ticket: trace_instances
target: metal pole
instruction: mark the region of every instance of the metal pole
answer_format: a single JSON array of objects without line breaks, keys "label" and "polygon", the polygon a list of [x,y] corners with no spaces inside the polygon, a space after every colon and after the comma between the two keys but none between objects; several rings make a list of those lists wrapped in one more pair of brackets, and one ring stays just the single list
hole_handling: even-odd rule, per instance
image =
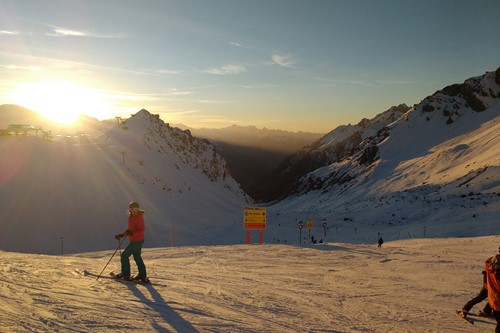
[{"label": "metal pole", "polygon": [[170,225],[170,245],[171,247],[175,246],[173,244],[173,225]]},{"label": "metal pole", "polygon": [[119,242],[117,249],[116,249],[111,257],[107,263],[104,267],[100,274],[98,275],[97,280],[99,279],[106,268],[109,264],[112,259],[115,255],[118,250],[120,249],[121,252],[121,244],[125,238],[124,236]]},{"label": "metal pole", "polygon": [[303,222],[301,220],[298,225],[299,229],[299,245],[302,245],[302,237],[301,235],[303,226]]}]

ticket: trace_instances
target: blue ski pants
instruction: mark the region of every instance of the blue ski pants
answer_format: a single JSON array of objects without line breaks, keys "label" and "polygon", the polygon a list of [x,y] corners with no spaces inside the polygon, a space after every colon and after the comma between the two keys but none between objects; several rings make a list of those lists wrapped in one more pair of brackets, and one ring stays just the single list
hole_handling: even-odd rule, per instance
[{"label": "blue ski pants", "polygon": [[146,278],[147,277],[145,265],[141,256],[141,252],[144,241],[138,241],[136,242],[130,242],[121,255],[121,272],[123,276],[130,276],[130,266],[129,257],[132,255],[137,265],[138,269],[138,276],[142,278]]}]

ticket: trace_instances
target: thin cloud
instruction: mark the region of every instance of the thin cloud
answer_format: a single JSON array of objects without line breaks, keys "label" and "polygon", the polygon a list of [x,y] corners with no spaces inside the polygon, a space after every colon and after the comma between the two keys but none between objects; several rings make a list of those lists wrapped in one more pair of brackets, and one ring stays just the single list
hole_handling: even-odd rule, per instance
[{"label": "thin cloud", "polygon": [[153,71],[158,74],[167,75],[172,75],[179,74],[180,72],[175,70],[165,69],[160,69]]},{"label": "thin cloud", "polygon": [[[91,73],[95,71],[95,69],[132,74],[136,75],[161,76],[167,75],[158,72],[158,70],[146,70],[140,69],[136,70],[117,67],[105,66],[89,63],[70,61],[65,59],[36,56],[18,53],[2,52],[0,49],[0,56],[2,56],[13,61],[23,62],[23,65],[11,65],[11,69],[29,69],[44,70],[54,72],[62,72],[60,71],[68,72],[72,71],[82,73]],[[1,68],[6,68],[7,64],[0,67]],[[35,64],[37,65],[30,66],[30,64]],[[173,73],[175,71],[170,71],[169,73]],[[179,70],[175,73],[181,73]]]},{"label": "thin cloud", "polygon": [[237,42],[229,42],[228,44],[238,48],[249,49],[251,48],[249,47]]},{"label": "thin cloud", "polygon": [[165,114],[177,116],[196,115],[202,111],[198,109],[193,109],[189,110],[181,109],[168,108],[166,112],[163,113]]},{"label": "thin cloud", "polygon": [[108,34],[110,35],[102,34],[98,34],[94,33],[75,30],[62,27],[60,27],[49,25],[53,30],[49,33],[46,33],[47,36],[56,37],[82,37],[105,38],[123,38],[123,36],[122,35],[114,34]]},{"label": "thin cloud", "polygon": [[210,68],[206,70],[203,71],[210,74],[221,75],[233,75],[241,73],[246,71],[246,67],[241,65],[224,65],[226,66],[216,67]]},{"label": "thin cloud", "polygon": [[271,58],[272,59],[272,63],[280,66],[286,68],[292,68],[297,62],[297,61],[293,56],[289,55],[287,55],[273,54]]},{"label": "thin cloud", "polygon": [[0,35],[17,35],[20,33],[12,31],[0,30]]},{"label": "thin cloud", "polygon": [[21,66],[13,64],[9,64],[11,65],[0,65],[0,69],[1,68],[9,70],[13,70],[30,71],[39,71],[41,70],[40,67],[34,66]]},{"label": "thin cloud", "polygon": [[181,96],[192,95],[193,93],[194,92],[186,91],[180,91],[176,89],[171,89],[164,94],[167,96]]},{"label": "thin cloud", "polygon": [[233,104],[234,102],[235,101],[225,100],[218,100],[204,99],[202,100],[198,100],[198,103],[203,104]]},{"label": "thin cloud", "polygon": [[407,80],[377,80],[374,82],[379,84],[386,85],[398,85],[407,84],[411,84],[414,82]]}]

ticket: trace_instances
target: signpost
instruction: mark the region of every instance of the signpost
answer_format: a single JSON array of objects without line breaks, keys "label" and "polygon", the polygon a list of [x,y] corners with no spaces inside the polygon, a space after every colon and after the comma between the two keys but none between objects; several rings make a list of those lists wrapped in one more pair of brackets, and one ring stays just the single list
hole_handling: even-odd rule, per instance
[{"label": "signpost", "polygon": [[300,221],[298,225],[299,231],[299,244],[302,244],[302,238],[301,233],[304,226],[304,225],[303,221]]},{"label": "signpost", "polygon": [[307,222],[307,226],[309,233],[309,244],[311,241],[311,231],[313,228],[313,223],[311,219],[308,219]]},{"label": "signpost", "polygon": [[263,241],[262,236],[262,232],[266,227],[266,208],[250,207],[244,207],[244,228],[247,232],[246,239],[246,244],[250,244],[251,240],[250,233],[251,230],[259,230],[259,244],[262,244]]},{"label": "signpost", "polygon": [[326,235],[328,227],[328,226],[326,218],[323,219],[323,223],[324,233],[325,241],[326,243],[326,239],[327,233]]}]

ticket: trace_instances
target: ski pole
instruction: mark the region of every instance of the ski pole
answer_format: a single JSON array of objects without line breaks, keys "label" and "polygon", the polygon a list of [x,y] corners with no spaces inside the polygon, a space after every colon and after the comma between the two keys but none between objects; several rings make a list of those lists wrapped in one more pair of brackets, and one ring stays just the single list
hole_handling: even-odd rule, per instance
[{"label": "ski pole", "polygon": [[119,247],[121,247],[121,243],[122,243],[125,237],[120,240],[117,248],[114,252],[110,259],[109,259],[107,263],[99,275],[98,274],[97,280],[99,279],[106,268],[109,264],[112,259],[115,255],[118,250],[122,248]]}]

